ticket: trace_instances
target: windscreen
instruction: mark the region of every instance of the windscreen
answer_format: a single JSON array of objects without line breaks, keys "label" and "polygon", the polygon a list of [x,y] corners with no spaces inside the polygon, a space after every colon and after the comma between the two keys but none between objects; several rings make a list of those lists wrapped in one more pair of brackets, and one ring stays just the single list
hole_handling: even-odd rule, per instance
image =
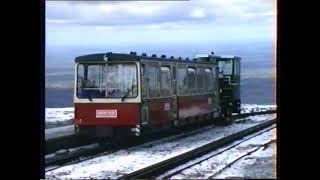
[{"label": "windscreen", "polygon": [[132,63],[119,63],[97,64],[83,64],[78,64],[77,73],[77,97],[82,98],[123,98],[124,96],[127,98],[136,97],[138,93],[137,86],[137,68],[136,64]]},{"label": "windscreen", "polygon": [[221,61],[223,60],[221,60],[218,62],[219,72],[222,72],[224,76],[225,75],[232,75],[232,61],[233,63],[232,59],[228,59],[226,60]]}]

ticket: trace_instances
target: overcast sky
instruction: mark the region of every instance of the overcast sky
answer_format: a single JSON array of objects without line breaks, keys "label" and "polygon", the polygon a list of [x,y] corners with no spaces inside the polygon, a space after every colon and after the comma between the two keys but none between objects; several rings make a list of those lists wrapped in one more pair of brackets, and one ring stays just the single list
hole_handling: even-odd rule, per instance
[{"label": "overcast sky", "polygon": [[62,46],[67,45],[75,45],[79,46],[83,45],[92,46],[132,44],[151,44],[204,43],[218,42],[225,43],[231,42],[256,41],[268,41],[272,42],[274,38],[276,13],[274,4],[276,0],[192,0],[188,1],[108,1],[82,1],[78,2],[74,1],[46,1],[46,42],[47,46],[54,45]]}]

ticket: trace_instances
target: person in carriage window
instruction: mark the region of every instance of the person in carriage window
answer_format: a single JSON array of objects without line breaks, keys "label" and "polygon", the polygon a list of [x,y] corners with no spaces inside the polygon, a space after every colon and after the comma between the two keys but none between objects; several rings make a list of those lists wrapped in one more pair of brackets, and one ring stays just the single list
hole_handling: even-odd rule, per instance
[{"label": "person in carriage window", "polygon": [[83,80],[82,83],[82,88],[88,88],[90,83],[90,80]]},{"label": "person in carriage window", "polygon": [[96,86],[96,82],[95,80],[91,80],[93,81],[86,79],[88,80],[83,80],[82,83],[82,87],[80,92],[80,96],[85,97],[98,97],[102,95],[100,95],[101,93],[96,89],[90,89],[93,88],[98,88],[97,84]]},{"label": "person in carriage window", "polygon": [[96,82],[97,81],[93,80],[90,85],[91,88],[98,88],[98,85],[97,87]]},{"label": "person in carriage window", "polygon": [[86,88],[97,88],[96,82],[94,79],[93,81],[87,80],[83,80],[82,84],[83,82],[83,86],[81,87]]}]

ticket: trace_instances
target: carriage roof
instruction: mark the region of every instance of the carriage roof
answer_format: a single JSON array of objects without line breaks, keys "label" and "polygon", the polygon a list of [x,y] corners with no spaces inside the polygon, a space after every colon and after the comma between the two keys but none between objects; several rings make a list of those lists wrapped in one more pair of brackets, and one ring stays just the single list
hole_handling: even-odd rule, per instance
[{"label": "carriage roof", "polygon": [[240,61],[241,58],[237,56],[231,55],[221,55],[220,58],[223,59],[239,59]]},{"label": "carriage roof", "polygon": [[[137,61],[144,60],[159,61],[172,62],[193,63],[197,63],[197,64],[201,63],[210,64],[215,63],[211,61],[200,61],[199,58],[201,57],[191,59],[178,57],[178,58],[171,56],[170,58],[166,57],[168,56],[162,55],[158,58],[154,53],[152,56],[148,56],[144,53],[140,55],[138,55],[134,52],[130,52],[130,54],[108,52],[108,53],[91,54],[77,57],[75,58],[75,62],[78,63],[84,63],[82,62],[91,63],[104,63],[107,61]],[[211,54],[207,56],[209,57],[213,57],[211,58],[216,59],[220,57],[221,56],[216,56]]]}]

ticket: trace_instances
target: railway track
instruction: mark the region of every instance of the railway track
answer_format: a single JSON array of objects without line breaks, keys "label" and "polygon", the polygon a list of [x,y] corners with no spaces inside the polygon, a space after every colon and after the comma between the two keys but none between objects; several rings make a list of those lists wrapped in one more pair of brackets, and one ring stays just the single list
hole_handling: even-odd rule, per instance
[{"label": "railway track", "polygon": [[[155,178],[160,175],[183,164],[187,163],[189,161],[197,158],[221,147],[225,145],[240,139],[246,136],[261,130],[275,123],[276,123],[276,118],[259,124],[243,130],[228,136],[222,138],[205,145],[179,155],[161,162],[155,164],[139,170],[133,172],[123,176],[118,179],[138,179]],[[167,176],[170,177],[171,175]]]},{"label": "railway track", "polygon": [[45,143],[46,155],[49,154],[53,153],[62,149],[67,149],[82,146],[91,144],[96,141],[92,138],[77,138],[75,135],[71,134],[73,135],[62,136],[64,137],[53,138],[48,140],[47,139]]},{"label": "railway track", "polygon": [[[98,144],[94,144],[90,145],[84,146],[78,148],[73,152],[68,151],[58,152],[61,154],[51,157],[47,157],[45,160],[46,166],[59,165],[64,163],[71,162],[77,159],[77,158],[81,158],[83,156],[87,156],[87,158],[91,156],[89,155],[94,155],[99,153],[100,152],[108,150],[106,149],[105,149],[101,146]],[[52,170],[58,167],[53,167],[55,168],[50,168],[47,170],[46,171]],[[85,160],[85,158],[84,158],[80,160]],[[112,146],[111,143],[110,146]],[[91,146],[93,147],[90,147]]]},{"label": "railway track", "polygon": [[[261,135],[277,127],[275,126],[272,127],[267,129],[254,135],[244,139],[239,142],[237,142],[230,145],[232,146],[227,146],[226,148],[222,148],[220,151],[210,155],[187,164],[182,167],[178,168],[175,170],[171,170],[163,175],[161,175],[157,178],[163,179],[174,178],[175,175],[180,174],[184,171],[189,169],[189,170],[197,165],[199,165],[203,162],[207,161],[212,158],[222,154],[238,147],[243,143],[249,141],[249,140]],[[222,168],[217,168],[219,169],[213,173],[215,174],[210,175],[209,178],[210,179],[221,172],[225,169],[229,167],[233,164],[238,161],[244,157],[249,155],[255,152],[261,148],[262,147],[266,148],[269,144],[273,143],[275,141],[274,139],[259,145],[253,148],[244,154],[240,156],[228,163],[225,163]]]},{"label": "railway track", "polygon": [[[132,146],[141,144],[154,139],[150,138],[150,139],[139,140],[133,141],[129,141],[123,144],[115,144],[107,143],[106,146],[96,146],[93,148],[83,148],[73,152],[69,152],[63,153],[60,155],[55,156],[46,158],[45,161],[46,167],[57,165],[62,165],[62,164],[66,165],[66,163],[70,164],[70,162],[80,162],[94,157],[103,155],[108,154],[120,149],[125,148]],[[233,116],[233,118],[244,118],[250,116],[267,114],[276,113],[275,109],[270,111],[257,112],[251,113],[247,113]],[[193,134],[198,133],[198,131],[192,131],[194,132],[184,134],[177,137],[178,138],[182,138],[186,136],[189,136]],[[50,171],[57,168],[58,167],[53,167],[55,168],[50,168],[45,171]],[[170,135],[165,135],[168,136]]]},{"label": "railway track", "polygon": [[227,164],[221,169],[217,172],[210,176],[209,177],[208,179],[212,179],[218,174],[224,170],[229,167],[233,164],[247,156],[248,156],[257,151],[262,147],[265,148],[270,144],[274,142],[276,140],[271,140],[265,143],[260,145],[252,150],[251,150],[248,152],[239,157],[231,162]]},{"label": "railway track", "polygon": [[[74,148],[76,147],[88,145],[96,142],[96,140],[92,138],[80,138],[74,135],[70,135],[66,136],[50,139],[45,142],[46,155],[49,154],[53,153],[62,149]],[[250,116],[259,115],[276,113],[276,110],[269,110],[267,111],[255,112],[233,115],[232,118],[244,118]]]}]

